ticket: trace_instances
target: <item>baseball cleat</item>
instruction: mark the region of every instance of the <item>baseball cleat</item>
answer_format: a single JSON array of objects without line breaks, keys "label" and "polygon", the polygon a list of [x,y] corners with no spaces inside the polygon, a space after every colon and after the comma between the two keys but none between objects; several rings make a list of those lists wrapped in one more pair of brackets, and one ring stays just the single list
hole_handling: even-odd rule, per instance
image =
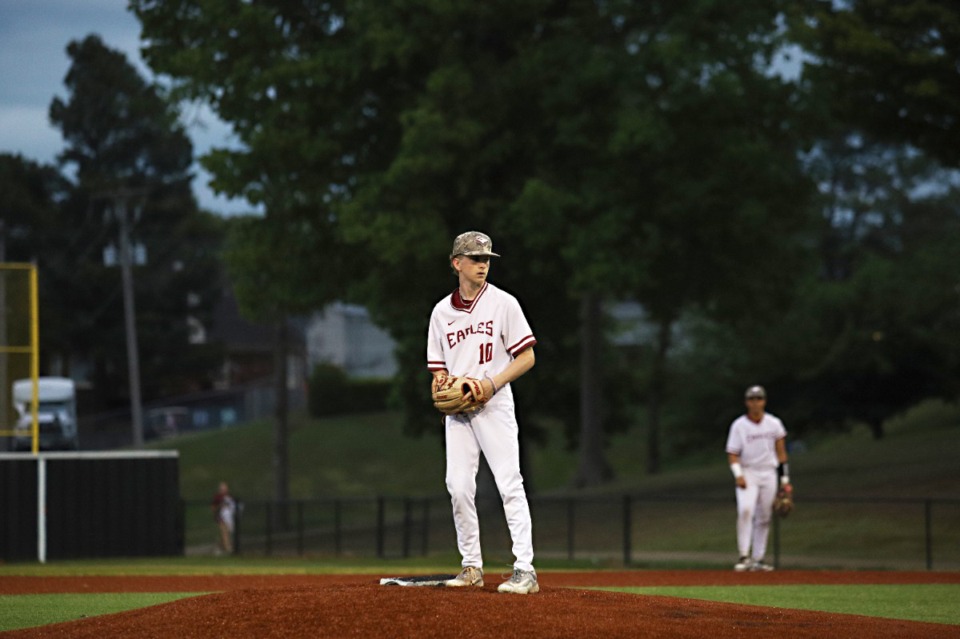
[{"label": "baseball cleat", "polygon": [[530,594],[539,592],[539,587],[536,573],[533,570],[527,571],[515,569],[510,578],[498,587],[498,592],[518,594]]},{"label": "baseball cleat", "polygon": [[483,578],[483,571],[479,567],[467,566],[462,569],[458,576],[445,582],[445,586],[450,587],[481,587],[484,585]]},{"label": "baseball cleat", "polygon": [[742,572],[746,571],[751,570],[754,562],[750,557],[746,556],[742,556],[739,560],[734,566],[734,571],[738,572]]},{"label": "baseball cleat", "polygon": [[767,572],[775,570],[772,565],[765,563],[761,560],[754,560],[750,568],[751,571]]}]

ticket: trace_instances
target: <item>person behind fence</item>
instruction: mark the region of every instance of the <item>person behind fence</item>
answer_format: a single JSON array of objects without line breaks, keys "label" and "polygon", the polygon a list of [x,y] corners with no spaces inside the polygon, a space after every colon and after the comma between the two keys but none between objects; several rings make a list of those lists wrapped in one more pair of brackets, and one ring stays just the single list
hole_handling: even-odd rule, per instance
[{"label": "person behind fence", "polygon": [[[479,524],[476,502],[476,480],[481,453],[485,457],[497,484],[512,541],[515,558],[512,575],[497,587],[499,592],[519,594],[537,593],[540,589],[533,563],[532,522],[520,468],[518,430],[511,383],[533,367],[536,340],[517,299],[487,281],[494,254],[491,239],[483,233],[472,231],[459,235],[454,241],[448,262],[458,280],[458,286],[435,305],[429,321],[427,352],[428,368],[433,375],[432,390],[436,406],[445,414],[446,484],[450,494],[458,546],[462,559],[460,575],[446,582],[447,587],[482,587],[484,583]],[[437,397],[450,390],[456,403],[471,397],[477,402],[462,410],[456,407],[442,409]]]},{"label": "person behind fence", "polygon": [[790,483],[785,442],[787,433],[780,419],[766,411],[766,391],[761,385],[749,386],[745,393],[746,413],[734,420],[730,427],[726,445],[726,451],[731,471],[735,479],[737,511],[736,531],[739,559],[734,567],[734,571],[771,571],[774,567],[764,561],[775,499],[780,486],[788,487]]},{"label": "person behind fence", "polygon": [[217,491],[211,503],[211,508],[217,528],[217,542],[215,551],[217,555],[233,553],[233,538],[235,526],[236,503],[229,490],[227,482],[221,482]]}]

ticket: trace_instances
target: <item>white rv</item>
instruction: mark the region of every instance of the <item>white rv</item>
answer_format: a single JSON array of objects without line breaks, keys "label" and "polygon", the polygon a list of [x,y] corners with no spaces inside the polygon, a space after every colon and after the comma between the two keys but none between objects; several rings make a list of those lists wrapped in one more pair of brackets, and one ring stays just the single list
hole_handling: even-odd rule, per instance
[{"label": "white rv", "polygon": [[[44,450],[64,449],[76,451],[79,447],[79,437],[77,420],[75,383],[70,379],[58,377],[39,377],[38,382],[38,409],[39,449]],[[12,390],[13,403],[18,415],[13,437],[10,438],[10,450],[32,450],[32,412],[33,384],[31,379],[22,379],[14,382]]]}]

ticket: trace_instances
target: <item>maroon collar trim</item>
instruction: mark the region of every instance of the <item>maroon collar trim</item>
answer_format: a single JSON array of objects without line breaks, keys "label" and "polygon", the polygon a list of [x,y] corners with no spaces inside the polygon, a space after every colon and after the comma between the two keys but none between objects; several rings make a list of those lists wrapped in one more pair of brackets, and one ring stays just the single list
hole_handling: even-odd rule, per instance
[{"label": "maroon collar trim", "polygon": [[485,282],[483,286],[473,300],[467,301],[463,300],[461,296],[459,287],[455,289],[451,296],[451,306],[456,310],[464,312],[471,313],[475,305],[485,292],[489,283]]}]

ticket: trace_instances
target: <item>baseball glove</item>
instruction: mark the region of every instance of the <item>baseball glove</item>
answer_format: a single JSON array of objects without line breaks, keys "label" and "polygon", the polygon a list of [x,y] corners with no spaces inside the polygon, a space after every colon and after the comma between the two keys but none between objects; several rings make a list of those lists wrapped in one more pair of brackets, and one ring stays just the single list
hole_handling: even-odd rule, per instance
[{"label": "baseball glove", "polygon": [[792,485],[786,483],[779,491],[774,501],[773,510],[775,514],[781,517],[787,517],[794,508]]},{"label": "baseball glove", "polygon": [[447,376],[435,378],[432,388],[432,397],[434,405],[440,412],[450,415],[475,412],[481,409],[490,398],[485,393],[480,380],[468,377]]}]

